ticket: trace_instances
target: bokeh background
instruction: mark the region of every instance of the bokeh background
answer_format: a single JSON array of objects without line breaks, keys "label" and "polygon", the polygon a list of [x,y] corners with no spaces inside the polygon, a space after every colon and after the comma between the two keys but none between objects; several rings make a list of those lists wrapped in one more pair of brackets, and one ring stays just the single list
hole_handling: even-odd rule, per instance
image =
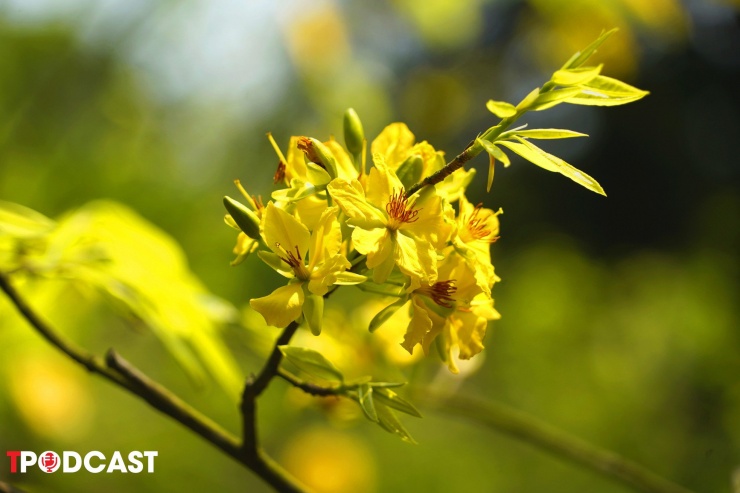
[{"label": "bokeh background", "polygon": [[[239,177],[251,192],[268,197],[277,160],[264,135],[269,130],[284,147],[290,135],[340,136],[343,109],[355,107],[370,139],[392,121],[406,121],[416,136],[453,155],[495,120],[483,104],[490,98],[516,102],[604,29],[621,28],[596,55],[606,73],[652,92],[646,99],[621,108],[561,107],[524,117],[531,126],[566,128],[588,133],[591,138],[552,143],[546,148],[597,178],[610,196],[606,199],[521,161],[497,173],[491,194],[485,195],[483,173],[470,189],[472,200],[503,210],[501,239],[493,247],[496,270],[503,280],[493,291],[502,319],[489,327],[484,354],[458,378],[449,374],[438,361],[410,362],[396,353],[397,334],[383,329],[370,341],[361,330],[364,313],[346,311],[353,294],[331,300],[336,339],[354,344],[324,349],[344,371],[412,381],[406,396],[430,388],[508,403],[587,440],[609,448],[697,491],[732,491],[740,473],[740,291],[737,274],[740,245],[740,91],[740,39],[738,2],[730,0],[390,0],[381,1],[103,0],[1,0],[0,5],[0,199],[17,202],[55,218],[96,198],[122,202],[180,243],[190,267],[208,290],[235,306],[241,317],[222,331],[243,373],[260,368],[260,353],[276,333],[242,310],[250,298],[281,282],[254,258],[230,268],[235,233],[223,224],[222,195],[237,196],[231,180]],[[470,422],[423,409],[424,419],[403,419],[420,445],[409,445],[365,421],[353,405],[310,399],[276,381],[261,407],[260,427],[267,450],[302,479],[324,492],[455,491],[624,492],[628,489]],[[40,471],[11,479],[30,491],[268,491],[258,479],[146,405],[89,375],[45,346],[0,299],[0,450],[158,450],[157,471],[151,475],[42,475]],[[235,396],[210,380],[194,385],[150,330],[128,328],[101,305],[87,307],[63,285],[30,299],[78,340],[99,352],[111,346],[228,428],[239,431]],[[0,478],[7,478],[8,463],[1,459]],[[487,162],[482,157],[472,164],[483,172]],[[386,362],[372,369],[378,352]]]}]

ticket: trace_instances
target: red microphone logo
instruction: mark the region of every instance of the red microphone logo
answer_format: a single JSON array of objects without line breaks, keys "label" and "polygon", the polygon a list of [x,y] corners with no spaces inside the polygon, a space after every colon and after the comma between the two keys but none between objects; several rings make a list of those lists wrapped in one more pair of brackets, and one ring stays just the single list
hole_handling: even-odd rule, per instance
[{"label": "red microphone logo", "polygon": [[48,451],[43,453],[39,457],[38,464],[42,471],[46,473],[52,473],[56,471],[60,466],[60,459],[59,455],[52,451]]}]

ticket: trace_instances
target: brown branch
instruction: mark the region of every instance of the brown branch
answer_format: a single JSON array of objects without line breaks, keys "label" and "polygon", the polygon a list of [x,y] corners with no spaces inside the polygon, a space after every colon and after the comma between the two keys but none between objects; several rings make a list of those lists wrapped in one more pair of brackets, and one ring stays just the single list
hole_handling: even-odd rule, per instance
[{"label": "brown branch", "polygon": [[442,181],[455,171],[459,169],[468,161],[478,154],[470,151],[473,146],[472,142],[465,150],[439,170],[411,187],[406,192],[406,197],[409,197],[424,187],[430,185],[434,185]]},{"label": "brown branch", "polygon": [[[55,347],[91,372],[99,375],[143,400],[155,409],[175,420],[251,470],[279,492],[303,492],[307,490],[271,459],[253,441],[249,448],[244,447],[239,440],[210,419],[187,404],[164,387],[151,379],[112,350],[108,351],[105,361],[75,345],[38,316],[15,289],[4,275],[0,272],[0,288],[7,296],[27,322],[45,339]],[[271,378],[264,372],[272,367],[275,372],[279,361],[279,357],[276,362],[273,354],[262,372],[266,375],[258,378],[260,394]]]},{"label": "brown branch", "polygon": [[278,346],[287,345],[299,327],[297,322],[293,320],[283,331],[276,340],[271,354],[259,374],[248,379],[243,390],[241,406],[243,429],[243,437],[242,446],[245,453],[253,453],[258,447],[258,439],[256,427],[256,417],[257,407],[256,400],[267,387],[273,378],[277,375],[279,366],[283,356]]},{"label": "brown branch", "polygon": [[307,382],[302,382],[289,373],[284,371],[279,371],[277,375],[278,376],[295,387],[311,395],[320,397],[339,396],[342,390],[338,388],[325,387]]}]

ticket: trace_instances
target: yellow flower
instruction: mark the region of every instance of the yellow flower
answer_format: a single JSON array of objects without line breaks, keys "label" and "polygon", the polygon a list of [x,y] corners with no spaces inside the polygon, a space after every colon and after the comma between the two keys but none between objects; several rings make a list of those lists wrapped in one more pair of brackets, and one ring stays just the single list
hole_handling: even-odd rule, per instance
[{"label": "yellow flower", "polygon": [[491,286],[500,280],[495,274],[493,265],[491,264],[490,245],[498,240],[500,225],[498,216],[504,212],[500,209],[495,212],[490,209],[483,208],[481,204],[474,206],[464,196],[460,195],[459,212],[457,219],[457,231],[453,243],[455,247],[475,273],[478,284],[485,292],[490,293]]},{"label": "yellow flower", "polygon": [[443,202],[432,187],[427,187],[407,199],[402,184],[393,171],[388,169],[382,156],[374,155],[375,166],[367,178],[367,191],[358,180],[349,181],[341,179],[333,180],[328,187],[328,192],[349,218],[348,223],[355,227],[352,234],[353,247],[361,253],[367,255],[366,266],[373,270],[373,280],[377,283],[385,282],[395,266],[412,279],[412,285],[422,282],[430,283],[436,281],[436,249],[447,242],[451,229],[443,214]]},{"label": "yellow flower", "polygon": [[[377,154],[382,155],[385,162],[389,169],[396,171],[410,156],[417,156],[421,158],[422,166],[418,181],[442,169],[446,164],[443,152],[435,150],[433,146],[425,141],[415,144],[415,137],[405,124],[400,122],[387,125],[373,142],[371,148],[374,157]],[[475,169],[466,170],[460,169],[447,177],[436,186],[438,194],[450,202],[456,201],[475,175]],[[408,187],[414,183],[407,183]]]},{"label": "yellow flower", "polygon": [[501,318],[493,306],[493,301],[487,293],[478,286],[474,271],[451,247],[439,267],[439,281],[425,284],[414,290],[411,295],[411,320],[402,345],[410,354],[418,343],[427,355],[429,353],[432,343],[436,341],[440,353],[451,372],[458,373],[452,352],[454,348],[459,349],[459,359],[470,359],[484,348],[483,343],[488,321]]},{"label": "yellow flower", "polygon": [[292,281],[286,286],[280,287],[268,296],[250,300],[250,305],[264,317],[267,324],[278,327],[284,327],[304,314],[311,329],[314,333],[320,332],[324,296],[332,285],[337,284],[351,285],[363,282],[365,277],[346,271],[351,265],[340,251],[342,247],[342,238],[339,224],[337,221],[338,207],[325,208],[315,229],[310,234],[308,228],[291,215],[270,202],[265,209],[262,222],[262,238],[272,252],[262,251],[258,255],[271,267]]}]

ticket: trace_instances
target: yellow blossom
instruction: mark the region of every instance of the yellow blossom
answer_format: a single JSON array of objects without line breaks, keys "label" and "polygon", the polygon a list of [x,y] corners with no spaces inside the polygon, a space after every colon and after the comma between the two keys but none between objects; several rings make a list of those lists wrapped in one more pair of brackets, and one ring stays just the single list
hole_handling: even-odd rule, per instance
[{"label": "yellow blossom", "polygon": [[348,223],[355,227],[352,234],[353,247],[359,252],[367,255],[366,266],[373,270],[373,280],[377,283],[384,283],[395,265],[416,284],[423,282],[434,282],[436,278],[436,249],[447,242],[452,227],[444,220],[442,200],[430,186],[417,193],[407,198],[402,184],[394,172],[387,167],[381,155],[374,155],[375,166],[368,175],[366,191],[358,180],[335,179],[328,185],[328,192],[349,218]]},{"label": "yellow blossom", "polygon": [[460,195],[459,212],[456,223],[457,229],[453,244],[474,272],[479,286],[488,293],[494,283],[500,280],[495,274],[491,262],[490,245],[498,240],[500,225],[498,216],[504,212],[500,209],[495,212],[490,209],[483,208],[481,204],[473,206],[464,195]]},{"label": "yellow blossom", "polygon": [[[262,251],[258,254],[270,267],[291,280],[287,286],[280,287],[268,296],[250,300],[250,305],[263,316],[268,324],[277,327],[284,327],[304,314],[312,331],[317,334],[320,330],[321,313],[314,313],[316,309],[320,312],[323,306],[323,297],[334,284],[357,284],[364,281],[365,277],[346,271],[351,265],[341,252],[342,238],[337,216],[339,210],[336,206],[325,209],[315,229],[310,233],[307,227],[270,201],[265,209],[262,224],[262,234],[264,242],[272,252]],[[306,303],[306,297],[311,298],[312,303]]]},{"label": "yellow blossom", "polygon": [[402,346],[411,354],[417,343],[421,345],[425,353],[429,353],[431,346],[435,341],[442,357],[446,362],[451,372],[458,372],[452,352],[456,347],[459,351],[459,359],[470,359],[484,349],[483,342],[488,322],[501,317],[493,307],[493,299],[476,283],[475,272],[451,247],[439,265],[439,280],[433,283],[424,284],[411,292],[411,319]]}]

